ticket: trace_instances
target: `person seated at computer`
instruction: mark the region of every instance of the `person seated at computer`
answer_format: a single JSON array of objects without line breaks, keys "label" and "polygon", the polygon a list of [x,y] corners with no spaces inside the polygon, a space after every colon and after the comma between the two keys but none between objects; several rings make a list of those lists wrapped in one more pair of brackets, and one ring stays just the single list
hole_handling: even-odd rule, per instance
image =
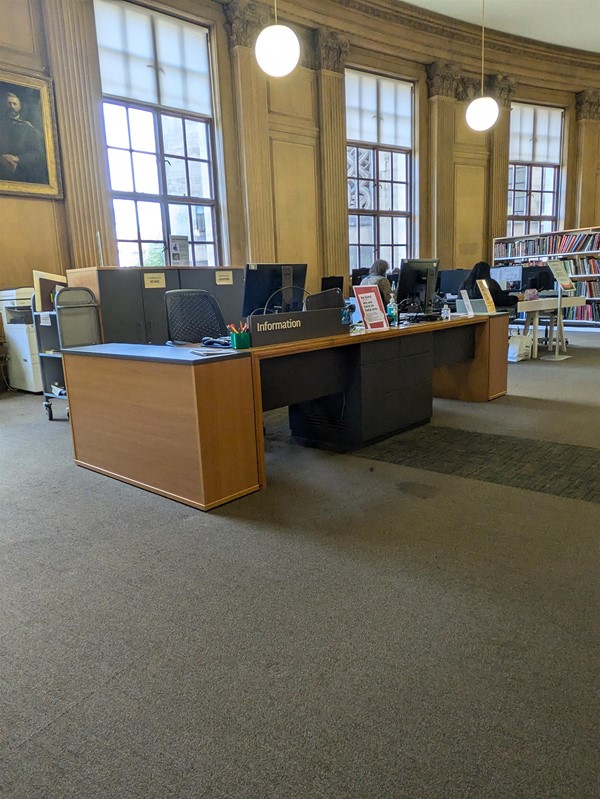
[{"label": "person seated at computer", "polygon": [[369,274],[362,279],[360,285],[377,285],[383,300],[384,306],[387,306],[391,295],[391,285],[386,275],[390,268],[388,262],[382,259],[376,259],[373,263],[369,270]]},{"label": "person seated at computer", "polygon": [[481,261],[476,263],[469,274],[459,287],[459,291],[465,289],[470,299],[481,299],[482,295],[477,284],[477,280],[485,280],[493,300],[496,307],[513,307],[523,298],[523,294],[511,294],[503,290],[497,281],[491,277],[491,266],[486,262]]}]

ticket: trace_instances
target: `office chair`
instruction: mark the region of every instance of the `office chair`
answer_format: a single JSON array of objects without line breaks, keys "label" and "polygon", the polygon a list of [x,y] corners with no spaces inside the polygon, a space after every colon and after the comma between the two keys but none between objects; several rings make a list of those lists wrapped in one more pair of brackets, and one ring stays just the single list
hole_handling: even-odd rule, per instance
[{"label": "office chair", "polygon": [[171,344],[190,343],[199,344],[205,336],[215,338],[229,335],[221,310],[215,298],[207,291],[200,289],[180,289],[165,291],[165,301],[168,335]]}]

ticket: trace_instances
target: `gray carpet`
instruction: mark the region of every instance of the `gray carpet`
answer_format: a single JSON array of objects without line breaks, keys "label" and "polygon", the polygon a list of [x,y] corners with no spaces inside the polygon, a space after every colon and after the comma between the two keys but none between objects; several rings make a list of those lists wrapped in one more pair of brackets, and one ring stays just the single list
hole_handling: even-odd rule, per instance
[{"label": "gray carpet", "polygon": [[47,422],[38,397],[0,395],[0,797],[14,799],[598,799],[598,594],[600,509],[596,504],[374,460],[310,450],[267,438],[268,489],[206,514],[74,466],[68,422]]},{"label": "gray carpet", "polygon": [[600,503],[600,452],[594,448],[520,438],[512,436],[488,434],[429,425],[425,425],[353,452],[356,456],[503,485],[526,489],[532,491]]}]

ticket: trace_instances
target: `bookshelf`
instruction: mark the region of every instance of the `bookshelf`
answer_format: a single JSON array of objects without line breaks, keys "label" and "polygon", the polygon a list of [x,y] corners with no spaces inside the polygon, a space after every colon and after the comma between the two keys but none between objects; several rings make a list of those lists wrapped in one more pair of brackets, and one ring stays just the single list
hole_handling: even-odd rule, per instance
[{"label": "bookshelf", "polygon": [[586,298],[586,305],[565,311],[565,320],[583,326],[600,326],[600,226],[551,232],[517,237],[495,238],[493,242],[493,267],[519,266],[542,267],[547,265],[548,260],[562,260],[576,287],[576,294]]}]

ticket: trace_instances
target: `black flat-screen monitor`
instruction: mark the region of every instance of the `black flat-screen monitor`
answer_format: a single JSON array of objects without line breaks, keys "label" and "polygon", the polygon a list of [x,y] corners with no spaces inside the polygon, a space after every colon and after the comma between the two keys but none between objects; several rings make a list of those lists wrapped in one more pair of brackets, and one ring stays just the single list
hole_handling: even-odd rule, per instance
[{"label": "black flat-screen monitor", "polygon": [[439,259],[402,259],[397,291],[397,300],[400,312],[406,306],[418,303],[424,313],[433,309],[436,286],[437,274],[439,266]]},{"label": "black flat-screen monitor", "polygon": [[438,270],[437,291],[442,295],[450,294],[451,295],[458,295],[463,282],[470,273],[470,269],[454,269],[450,270]]},{"label": "black flat-screen monitor", "polygon": [[302,311],[305,292],[304,288],[306,280],[307,264],[271,264],[255,263],[246,265],[243,306],[242,311],[243,318],[255,314],[296,311]]},{"label": "black flat-screen monitor", "polygon": [[521,291],[528,289],[537,289],[538,291],[555,289],[555,278],[549,266],[522,266]]},{"label": "black flat-screen monitor", "polygon": [[344,287],[344,276],[326,276],[321,278],[321,291],[324,291],[336,288],[339,288],[343,293]]},{"label": "black flat-screen monitor", "polygon": [[336,308],[345,308],[345,303],[342,292],[339,288],[331,288],[306,296],[305,305],[306,310],[316,310]]}]

